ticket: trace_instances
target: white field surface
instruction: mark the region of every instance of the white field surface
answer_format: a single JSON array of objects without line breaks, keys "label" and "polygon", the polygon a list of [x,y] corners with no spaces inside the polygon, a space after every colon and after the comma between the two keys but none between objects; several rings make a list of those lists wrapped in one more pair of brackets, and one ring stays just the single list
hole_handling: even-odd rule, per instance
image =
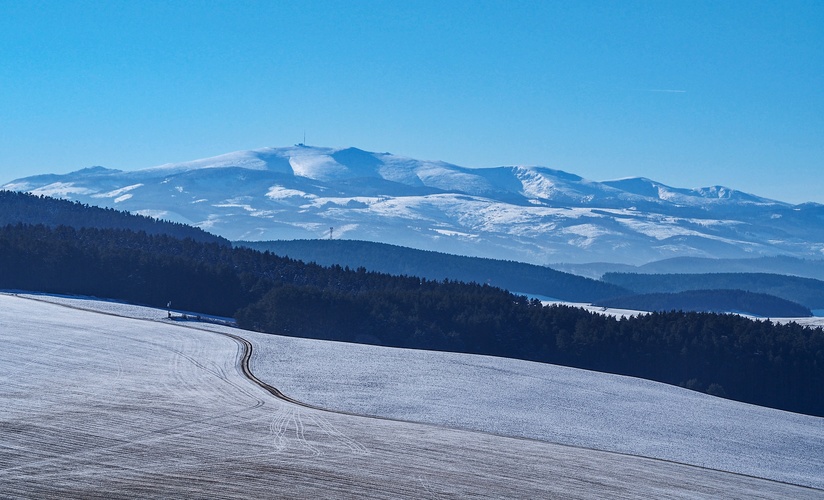
[{"label": "white field surface", "polygon": [[[380,348],[261,335],[210,324],[168,321],[165,311],[88,300],[0,295],[0,497],[65,498],[167,497],[458,498],[471,497],[560,498],[823,498],[824,491],[713,470],[709,461],[755,463],[777,479],[822,487],[822,419],[731,403],[653,383],[543,365],[485,357]],[[244,336],[255,345],[251,370],[289,395],[319,405],[439,423],[435,426],[316,410],[279,400],[245,377],[239,367],[244,344],[220,332]],[[707,447],[702,467],[547,442],[561,441],[602,448],[625,447],[628,452],[654,455],[681,449],[695,458]],[[511,438],[491,433],[531,436],[541,439]],[[489,433],[455,429],[445,426],[484,429]],[[676,422],[683,430],[666,428]]]}]

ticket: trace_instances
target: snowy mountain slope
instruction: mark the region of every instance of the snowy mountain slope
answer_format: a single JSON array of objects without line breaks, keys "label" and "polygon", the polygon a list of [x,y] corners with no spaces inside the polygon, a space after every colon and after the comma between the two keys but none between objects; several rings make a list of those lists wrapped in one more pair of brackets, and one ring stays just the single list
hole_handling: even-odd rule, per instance
[{"label": "snowy mountain slope", "polygon": [[646,178],[629,178],[602,182],[604,184],[628,193],[635,194],[646,198],[650,198],[685,204],[695,203],[695,198],[702,198],[708,200],[725,200],[746,203],[767,205],[775,203],[775,201],[741,192],[721,186],[713,186],[704,188],[690,189],[673,188]]},{"label": "snowy mountain slope", "polygon": [[[388,348],[292,338],[234,330],[254,343],[255,349],[251,367],[256,374],[293,397],[324,407],[440,425],[651,457],[792,483],[823,488],[824,434],[820,433],[823,419],[744,404],[649,381],[551,365],[482,356]],[[109,313],[156,320],[165,317],[165,311],[83,299],[37,296],[41,299]],[[225,330],[216,325],[198,325],[205,329]],[[181,340],[175,335],[169,336],[177,343]],[[729,491],[725,496],[741,496]]]},{"label": "snowy mountain slope", "polygon": [[717,186],[699,189],[674,188],[643,178],[598,182],[546,167],[514,166],[480,169],[466,168],[438,161],[425,161],[350,148],[342,149],[299,146],[230,153],[215,157],[127,172],[96,167],[61,175],[39,175],[9,182],[0,188],[72,199],[195,225],[233,240],[298,239],[328,237],[332,228],[332,237],[385,242],[417,248],[535,263],[608,261],[637,264],[678,256],[733,258],[783,254],[809,258],[824,258],[824,206],[813,204],[794,206]]}]

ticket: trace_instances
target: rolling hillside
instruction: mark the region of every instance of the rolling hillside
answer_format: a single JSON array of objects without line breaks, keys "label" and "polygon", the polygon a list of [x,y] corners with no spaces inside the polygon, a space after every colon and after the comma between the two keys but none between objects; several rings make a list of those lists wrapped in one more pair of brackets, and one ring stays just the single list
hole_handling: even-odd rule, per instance
[{"label": "rolling hillside", "polygon": [[[299,349],[294,340],[242,332],[215,325],[169,322],[163,310],[139,310],[146,319],[119,318],[124,309],[136,317],[134,307],[74,300],[73,306],[96,308],[105,314],[86,312],[16,297],[0,296],[0,335],[5,346],[0,373],[4,380],[2,425],[0,433],[1,494],[47,497],[88,496],[103,490],[109,496],[218,496],[231,498],[264,495],[317,496],[331,493],[338,498],[447,496],[599,498],[669,496],[773,498],[818,498],[822,491],[697,467],[527,439],[517,439],[444,427],[383,420],[315,410],[279,401],[240,375],[238,343],[220,332],[251,335],[258,357],[253,366],[263,377],[271,377],[261,367],[287,354],[299,363],[315,355],[288,383],[303,379],[345,399],[352,386],[364,386],[354,399],[380,401],[380,394],[348,370],[323,385],[320,378],[343,359],[371,360],[380,364],[357,363],[357,372],[379,374],[382,366],[396,366],[381,378],[388,395],[399,382],[425,390],[407,394],[412,405],[443,407],[450,394],[464,391],[463,381],[438,376],[440,387],[414,378],[422,351],[403,363],[406,351],[319,342]],[[504,387],[522,377],[542,376],[566,389],[561,393],[591,414],[604,416],[602,396],[629,399],[615,406],[616,425],[588,436],[611,445],[645,445],[666,453],[679,448],[700,454],[705,436],[724,436],[724,425],[751,433],[746,439],[729,436],[731,446],[707,447],[709,462],[721,458],[759,475],[754,463],[787,481],[808,485],[822,457],[820,436],[816,437],[819,419],[736,404],[664,386],[600,375],[608,391],[596,397],[586,371],[555,372],[539,364],[431,353],[434,370],[457,369],[471,387],[493,367]],[[660,447],[651,436],[667,427],[683,403],[689,406],[697,424],[714,423],[705,433],[680,420],[682,432],[660,436],[672,446]],[[647,404],[664,411],[646,415],[640,427],[628,427]],[[469,398],[459,396],[455,411],[472,419]],[[555,413],[575,420],[577,410],[553,403]],[[525,429],[529,424],[512,420],[510,429]],[[759,442],[758,433],[775,438],[777,432],[784,437]],[[442,401],[434,401],[431,390],[439,387]],[[497,412],[501,405],[482,405],[484,411]],[[805,446],[799,447],[786,440],[792,436]],[[714,410],[729,417],[718,422]],[[791,458],[780,450],[789,445]]]}]

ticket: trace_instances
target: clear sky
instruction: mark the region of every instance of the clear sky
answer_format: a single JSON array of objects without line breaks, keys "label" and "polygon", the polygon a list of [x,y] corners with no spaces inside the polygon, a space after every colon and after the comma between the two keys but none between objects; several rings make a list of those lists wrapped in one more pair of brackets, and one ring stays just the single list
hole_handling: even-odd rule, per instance
[{"label": "clear sky", "polygon": [[677,187],[722,185],[789,202],[824,201],[824,1],[540,1],[238,1],[0,1],[0,182],[38,173],[62,173],[93,165],[129,170],[248,149],[301,143],[324,146],[350,146],[473,167],[537,164],[568,171],[596,181],[641,175]]}]

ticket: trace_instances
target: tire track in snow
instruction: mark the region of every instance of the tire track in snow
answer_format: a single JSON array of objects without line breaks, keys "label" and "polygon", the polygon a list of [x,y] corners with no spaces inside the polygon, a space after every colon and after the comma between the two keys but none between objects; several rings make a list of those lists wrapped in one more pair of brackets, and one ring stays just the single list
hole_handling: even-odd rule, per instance
[{"label": "tire track in snow", "polygon": [[[362,416],[353,413],[326,409],[297,400],[285,394],[278,389],[255,376],[250,367],[250,362],[254,348],[250,341],[236,334],[173,320],[172,325],[226,337],[234,341],[238,346],[239,358],[235,365],[242,376],[278,399],[296,406],[322,412],[328,412],[353,416]],[[136,337],[128,336],[131,341],[146,344],[173,353],[174,376],[180,386],[195,392],[202,392],[202,388],[195,387],[188,378],[183,376],[183,361],[229,385],[240,393],[253,398],[254,403],[250,409],[259,408],[265,404],[264,400],[250,392],[248,388],[231,381],[223,370],[215,365],[206,365],[177,346]],[[311,457],[318,457],[323,453],[306,438],[307,429],[300,411],[290,407],[290,410],[281,410],[270,426],[276,450],[282,452],[286,450],[288,441],[287,434],[293,437]],[[309,423],[313,424],[324,434],[332,438],[346,449],[357,454],[367,454],[367,447],[342,433],[321,416],[308,414]],[[64,307],[71,309],[97,313],[120,318],[124,316],[113,312],[85,308],[61,302],[53,302],[35,297],[20,297]],[[136,318],[125,316],[130,319],[155,323],[170,324],[166,318],[156,319]],[[396,420],[379,417],[366,417],[387,420]]]}]

